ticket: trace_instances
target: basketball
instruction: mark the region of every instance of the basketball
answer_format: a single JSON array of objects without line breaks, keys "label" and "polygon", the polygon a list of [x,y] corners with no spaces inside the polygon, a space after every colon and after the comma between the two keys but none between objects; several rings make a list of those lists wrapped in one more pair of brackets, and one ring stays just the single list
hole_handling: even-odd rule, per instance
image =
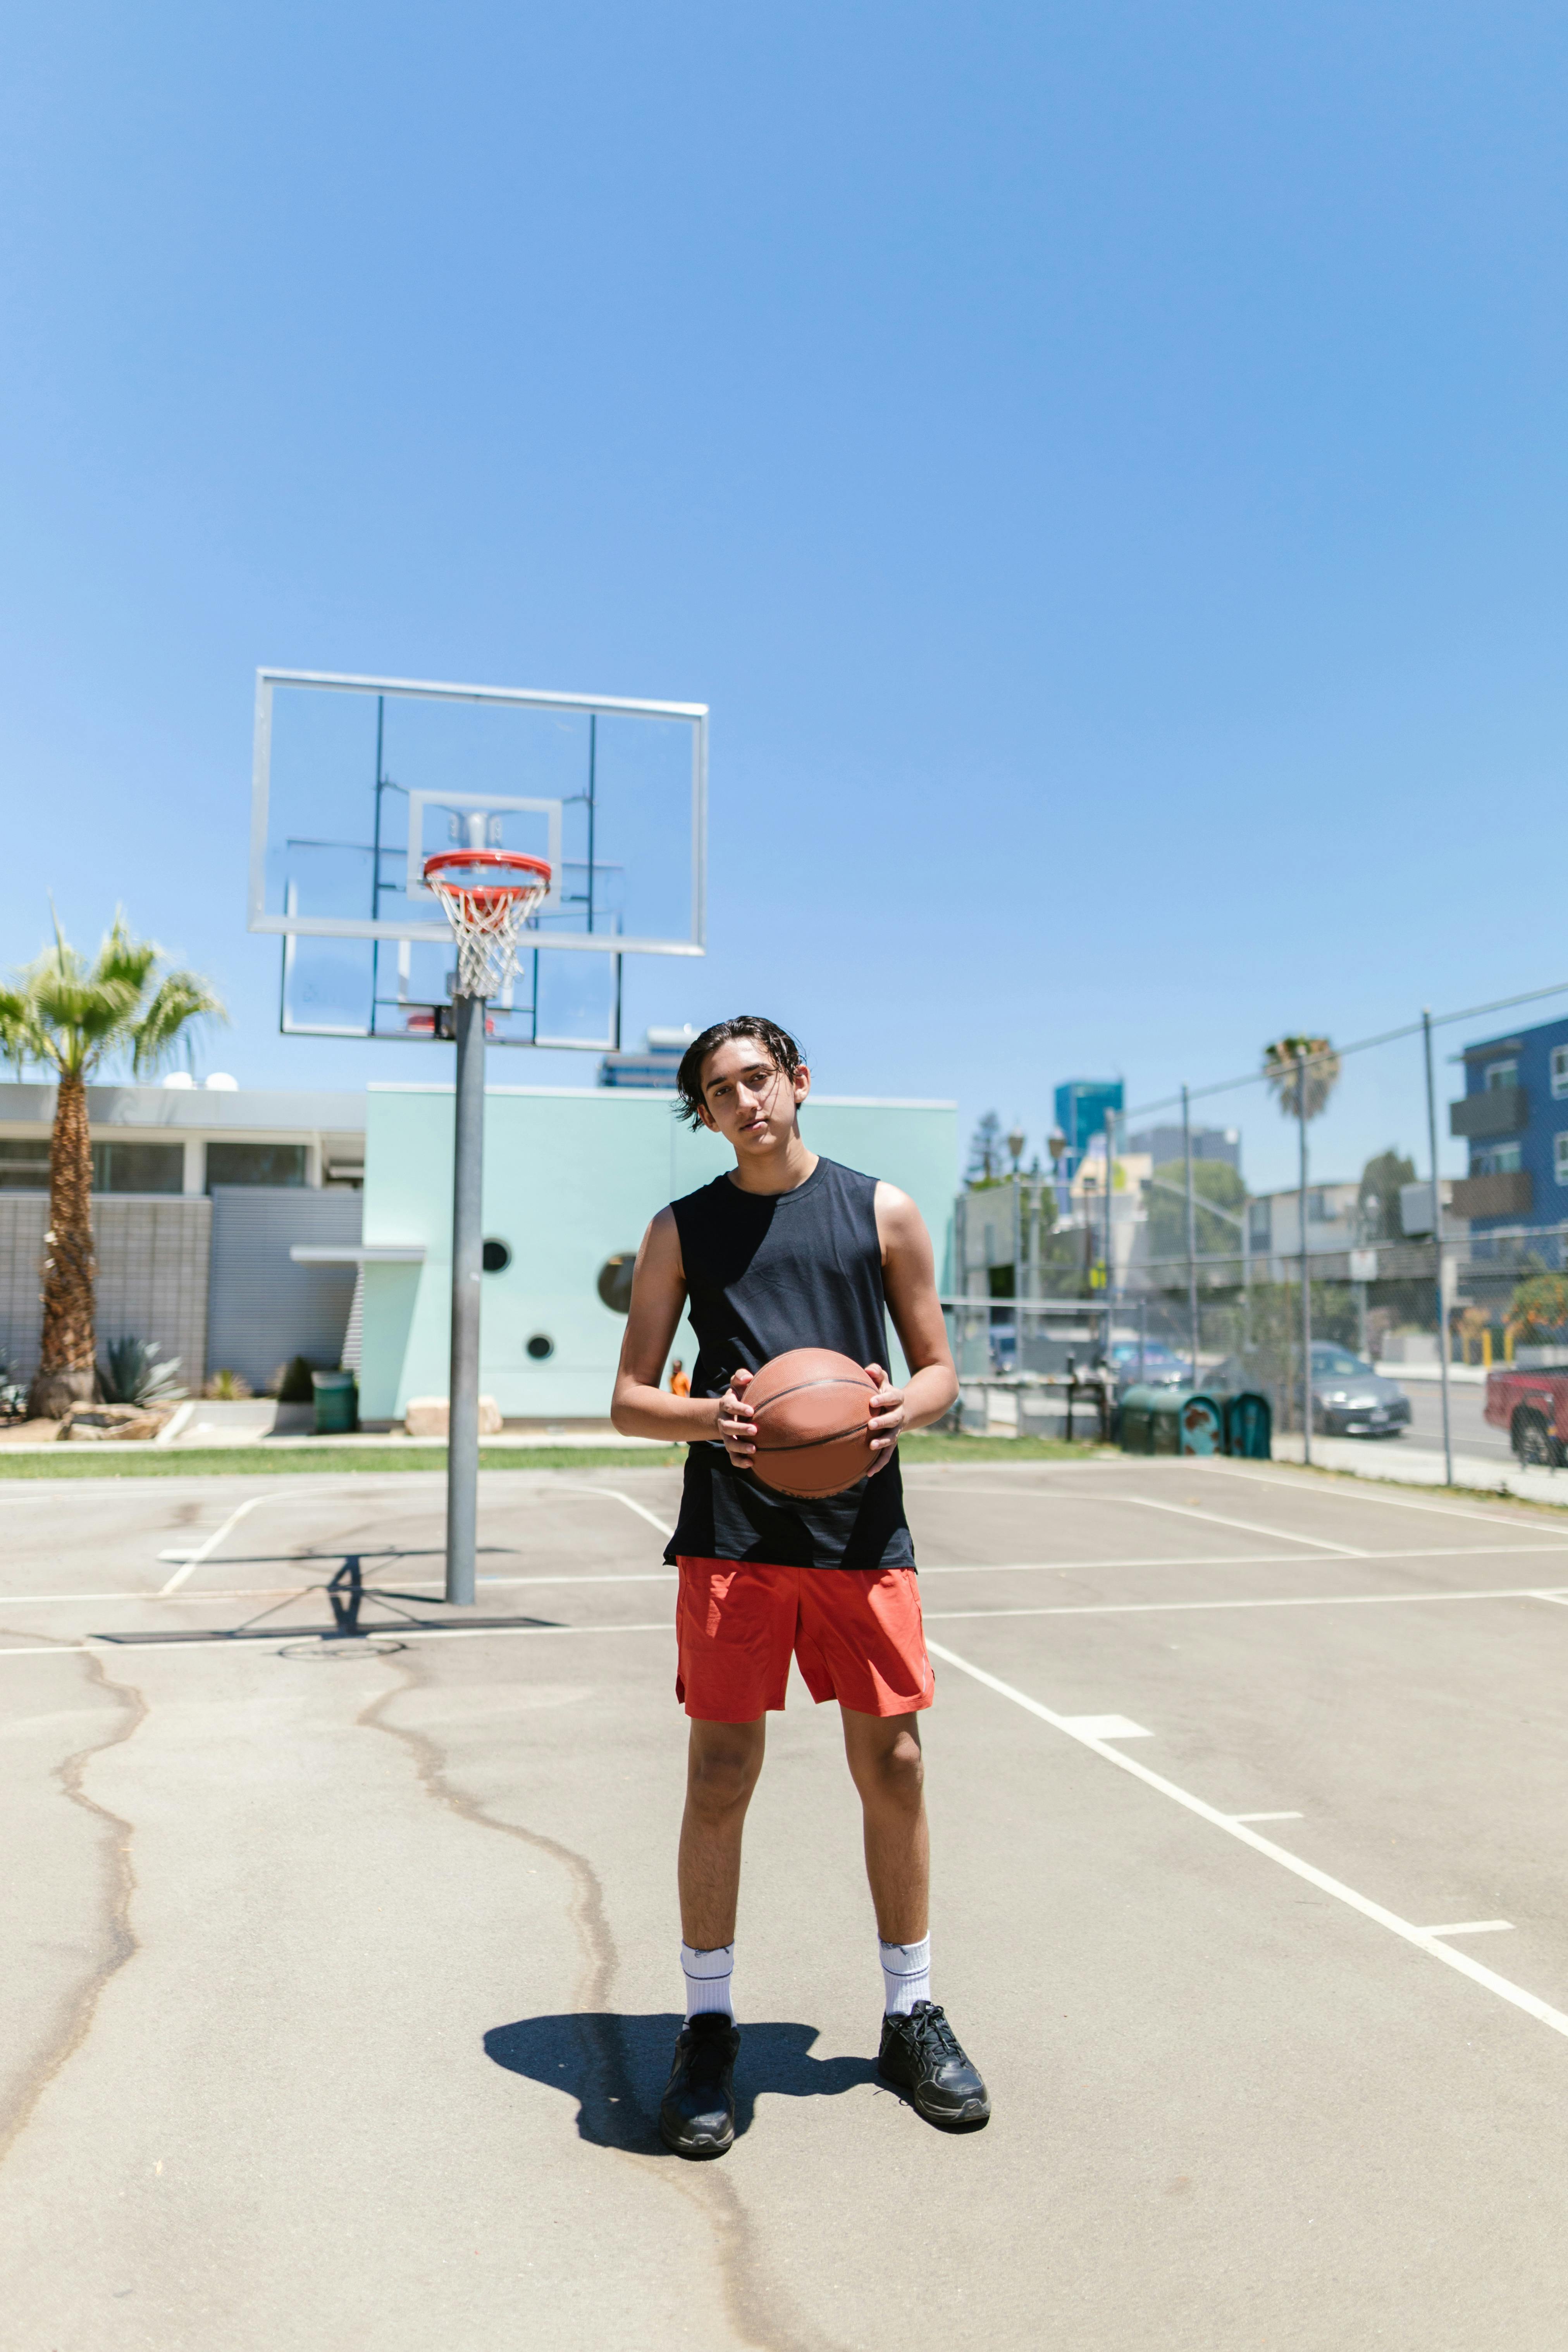
[{"label": "basketball", "polygon": [[799,1499],[818,1499],[837,1494],[867,1476],[873,1465],[868,1423],[868,1402],[877,1387],[861,1365],[830,1349],[808,1348],[791,1350],[767,1362],[745,1391],[745,1400],[758,1425],[753,1466],[756,1476],[774,1490]]}]

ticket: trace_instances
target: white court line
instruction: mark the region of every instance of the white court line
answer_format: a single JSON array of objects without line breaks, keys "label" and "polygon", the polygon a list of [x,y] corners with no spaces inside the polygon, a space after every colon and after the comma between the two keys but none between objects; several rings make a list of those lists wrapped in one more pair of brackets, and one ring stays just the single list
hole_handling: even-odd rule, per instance
[{"label": "white court line", "polygon": [[[925,1622],[973,1622],[976,1620],[1137,1613],[1169,1613],[1449,1601],[1473,1602],[1528,1599],[1568,1601],[1568,1595],[1531,1588],[1506,1588],[1455,1592],[1342,1595],[1116,1604],[1059,1604],[991,1610],[924,1612]],[[548,1632],[556,1633],[670,1631],[671,1620],[639,1625],[519,1626],[437,1626],[415,1628],[379,1622],[368,1630],[401,1639],[508,1636],[521,1633]],[[0,1646],[0,1657],[74,1654],[96,1649],[236,1647],[233,1636],[221,1633],[197,1639],[184,1636],[121,1642],[100,1636],[76,1643]],[[664,1577],[516,1580],[544,1583],[676,1580],[673,1571]],[[269,1595],[225,1592],[184,1597],[186,1601],[227,1601],[236,1598],[273,1597]],[[316,1629],[278,1629],[279,1641],[315,1638]],[[280,1589],[304,1595],[318,1587]],[[131,1594],[130,1600],[159,1597]]]},{"label": "white court line", "polygon": [[[1237,1813],[1229,1817],[1232,1821],[1245,1823],[1304,1819],[1300,1811],[1282,1811]],[[1442,1932],[1437,1930],[1427,1930],[1431,1933]]]},{"label": "white court line", "polygon": [[595,1486],[564,1486],[547,1491],[574,1493],[591,1496],[606,1496],[622,1504],[645,1520],[668,1540],[675,1531],[637,1500],[620,1490]]},{"label": "white court line", "polygon": [[345,1638],[364,1638],[368,1651],[371,1637],[406,1643],[416,1641],[642,1633],[669,1634],[674,1628],[671,1619],[647,1622],[602,1625],[408,1626],[394,1622],[369,1625],[356,1637],[340,1637],[329,1628],[278,1628],[262,1640],[221,1634],[196,1638],[155,1636],[144,1639],[117,1641],[96,1638],[75,1643],[0,1649],[0,1656],[95,1654],[100,1657],[156,1650],[201,1652],[213,1647],[269,1655],[267,1644],[293,1645],[310,1641],[324,1643]]},{"label": "white court line", "polygon": [[[1109,1570],[1184,1570],[1189,1567],[1226,1568],[1258,1565],[1304,1565],[1299,1553],[1249,1555],[1160,1555],[1042,1561],[926,1563],[918,1570],[922,1580],[943,1575],[1068,1574]],[[182,1606],[205,1605],[252,1598],[271,1599],[291,1591],[309,1591],[312,1585],[279,1587],[206,1589],[171,1595],[167,1588],[79,1593],[52,1592],[13,1595],[0,1591],[0,1611],[13,1607],[129,1602],[177,1597]],[[1541,1543],[1447,1547],[1425,1546],[1368,1552],[1361,1556],[1373,1563],[1559,1555],[1568,1549],[1568,1541]],[[521,1589],[538,1586],[635,1583],[678,1580],[675,1569],[655,1570],[544,1574],[514,1577],[479,1576],[479,1589]],[[406,1591],[437,1592],[443,1590],[442,1579],[399,1580]],[[1332,1597],[1372,1599],[1493,1597],[1457,1593],[1449,1595],[1377,1595]],[[1209,1603],[1105,1604],[1130,1607],[1211,1605]],[[1557,1594],[1531,1588],[1522,1597],[1557,1598]],[[189,1552],[158,1556],[187,1559]],[[1265,1601],[1245,1605],[1299,1605]],[[1509,1591],[1497,1597],[1521,1597]],[[396,1573],[395,1561],[385,1572]]]},{"label": "white court line", "polygon": [[1512,1931],[1513,1923],[1502,1920],[1466,1922],[1429,1927],[1424,1931],[1433,1937],[1443,1937],[1495,1932]]},{"label": "white court line", "polygon": [[160,1591],[160,1598],[175,1592],[194,1572],[196,1568],[204,1564],[224,1538],[239,1521],[269,1497],[266,1493],[257,1495],[241,1503],[198,1549],[195,1550]]},{"label": "white court line", "polygon": [[1235,1817],[1220,1811],[1107,1742],[1073,1728],[1071,1721],[943,1646],[927,1643],[931,1654],[1079,1743],[1101,1759],[1285,1869],[1560,2034],[1568,2037],[1568,2016],[1519,1986],[1451,1948],[1430,1930],[1417,1927],[1264,1837]]},{"label": "white court line", "polygon": [[[1568,1592],[1538,1588],[1482,1588],[1470,1591],[1232,1598],[1126,1603],[1035,1604],[1006,1608],[923,1612],[931,1622],[1036,1617],[1347,1607],[1447,1601],[1469,1602],[1530,1599],[1568,1604]],[[237,1601],[280,1599],[291,1594],[302,1599],[325,1588],[322,1583],[271,1588],[226,1588],[168,1596],[160,1592],[36,1595],[25,1601],[0,1597],[0,1609],[20,1606],[133,1603],[174,1597],[181,1606],[226,1606]],[[479,1589],[490,1590],[677,1582],[677,1570],[650,1572],[479,1579]],[[443,1588],[439,1580],[417,1580],[399,1587],[403,1591],[439,1593]]]},{"label": "white court line", "polygon": [[[1518,1527],[1521,1522],[1499,1517],[1447,1502],[1428,1503],[1388,1492],[1382,1482],[1361,1478],[1355,1474],[1346,1474],[1352,1482],[1346,1486],[1331,1480],[1320,1487],[1313,1480],[1310,1491],[1353,1502],[1372,1501],[1390,1507],[1474,1521],[1499,1530]],[[1216,1465],[1211,1460],[1203,1463],[1202,1469],[1225,1480],[1245,1480],[1300,1494],[1307,1483]]]},{"label": "white court line", "polygon": [[1474,1601],[1524,1599],[1552,1601],[1568,1605],[1568,1594],[1534,1588],[1498,1588],[1475,1591],[1245,1598],[1128,1603],[1049,1604],[923,1612],[927,1622],[1090,1615],[1394,1605],[1402,1602]]},{"label": "white court line", "polygon": [[1298,1535],[1289,1530],[1235,1519],[1185,1506],[1138,1496],[1113,1494],[1092,1498],[1102,1503],[1122,1504],[1165,1512],[1273,1538],[1305,1544],[1331,1553],[1352,1558],[1365,1558],[1363,1549],[1304,1535]]}]

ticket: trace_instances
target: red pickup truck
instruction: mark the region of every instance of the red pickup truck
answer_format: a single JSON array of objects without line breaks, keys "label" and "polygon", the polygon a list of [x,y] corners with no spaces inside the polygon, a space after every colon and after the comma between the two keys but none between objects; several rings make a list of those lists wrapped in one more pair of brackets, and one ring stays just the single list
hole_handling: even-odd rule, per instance
[{"label": "red pickup truck", "polygon": [[1508,1432],[1514,1453],[1521,1465],[1559,1467],[1568,1461],[1568,1362],[1560,1367],[1522,1369],[1512,1365],[1493,1368],[1487,1376],[1484,1417],[1489,1423]]}]

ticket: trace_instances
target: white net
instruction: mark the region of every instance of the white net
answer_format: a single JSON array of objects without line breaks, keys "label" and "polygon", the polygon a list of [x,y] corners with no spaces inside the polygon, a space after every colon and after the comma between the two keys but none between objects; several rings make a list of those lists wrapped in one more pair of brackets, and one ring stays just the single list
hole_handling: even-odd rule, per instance
[{"label": "white net", "polygon": [[518,938],[523,923],[548,893],[549,877],[527,873],[503,884],[488,880],[480,886],[458,882],[438,872],[427,872],[427,883],[451,924],[458,949],[457,994],[485,999],[500,994],[516,968]]}]

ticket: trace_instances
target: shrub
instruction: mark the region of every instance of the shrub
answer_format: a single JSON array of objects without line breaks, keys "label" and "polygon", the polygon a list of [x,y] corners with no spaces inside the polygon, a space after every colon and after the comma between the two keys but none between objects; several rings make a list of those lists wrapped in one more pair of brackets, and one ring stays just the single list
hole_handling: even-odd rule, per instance
[{"label": "shrub", "polygon": [[210,1375],[204,1391],[205,1397],[216,1401],[241,1401],[250,1398],[253,1392],[249,1384],[243,1376],[229,1369],[220,1369]]},{"label": "shrub", "polygon": [[177,1379],[181,1360],[160,1360],[159,1346],[130,1336],[108,1344],[98,1375],[103,1400],[108,1402],[142,1405],[169,1402],[186,1397],[187,1390]]},{"label": "shrub", "polygon": [[314,1392],[311,1378],[312,1368],[308,1359],[299,1354],[285,1368],[277,1390],[278,1401],[282,1403],[306,1403],[313,1402]]}]

